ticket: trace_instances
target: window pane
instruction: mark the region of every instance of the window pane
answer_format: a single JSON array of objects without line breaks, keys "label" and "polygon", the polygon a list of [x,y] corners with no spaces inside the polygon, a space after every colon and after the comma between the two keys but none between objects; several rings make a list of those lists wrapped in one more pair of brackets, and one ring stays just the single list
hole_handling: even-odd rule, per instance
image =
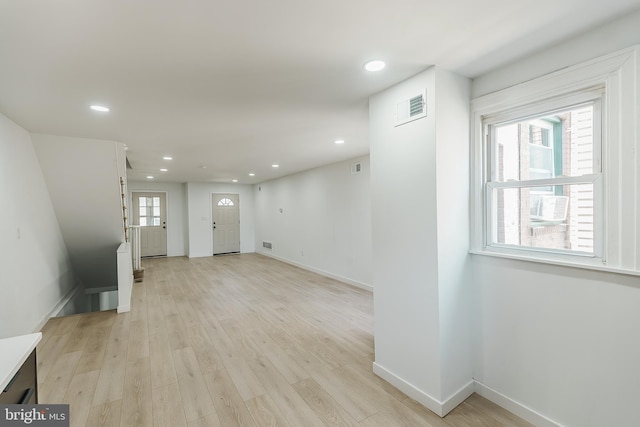
[{"label": "window pane", "polygon": [[542,191],[538,188],[498,188],[493,191],[493,231],[492,243],[551,249],[559,249],[593,253],[594,249],[594,184],[573,184],[544,187],[547,191]]},{"label": "window pane", "polygon": [[145,226],[149,225],[147,223],[147,218],[145,217],[140,217],[140,226]]},{"label": "window pane", "polygon": [[153,205],[154,207],[157,206],[159,207],[160,205],[160,198],[158,197],[153,197]]},{"label": "window pane", "polygon": [[146,206],[146,198],[144,197],[139,197],[139,206],[141,207]]},{"label": "window pane", "polygon": [[153,225],[156,226],[160,226],[160,218],[153,218]]},{"label": "window pane", "polygon": [[154,206],[153,211],[153,216],[158,217],[160,216],[160,207],[158,206]]},{"label": "window pane", "polygon": [[594,173],[594,147],[595,129],[593,104],[588,104],[549,114],[493,126],[493,181],[501,182],[552,178],[562,176],[580,176]]},{"label": "window pane", "polygon": [[147,208],[143,206],[141,206],[139,210],[139,214],[142,218],[142,216],[146,216],[147,214]]}]

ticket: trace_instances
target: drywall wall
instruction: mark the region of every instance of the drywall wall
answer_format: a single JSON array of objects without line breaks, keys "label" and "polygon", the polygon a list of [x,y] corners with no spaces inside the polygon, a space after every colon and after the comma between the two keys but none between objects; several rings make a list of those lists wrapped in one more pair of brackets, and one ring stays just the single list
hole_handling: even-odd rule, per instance
[{"label": "drywall wall", "polygon": [[[640,279],[635,276],[472,255],[470,272],[474,281],[474,374],[477,391],[515,412],[531,418],[536,425],[599,426],[640,426],[640,370],[638,366],[640,351],[637,328],[640,323]],[[541,76],[568,65],[567,61],[578,57],[591,57],[593,51],[601,52],[604,46],[611,46],[610,53],[633,39],[628,30],[632,24],[636,38],[640,24],[640,13],[619,20],[620,31],[612,24],[481,77],[474,84],[476,94],[495,90],[533,77],[529,66],[536,62],[535,72]],[[626,129],[631,129],[624,143],[633,149],[626,150],[628,162],[636,168],[625,178],[636,183],[640,171],[637,150],[640,135],[638,119],[640,92],[640,76],[637,65],[633,75],[627,75],[623,81],[625,94],[635,94],[635,102],[629,105],[628,117],[637,119],[621,124]],[[640,194],[624,194],[627,216],[637,212]],[[637,228],[632,227],[624,232],[638,235]]]},{"label": "drywall wall", "polygon": [[65,297],[71,297],[76,289],[72,268],[54,210],[29,133],[0,113],[0,195],[2,202],[0,213],[0,295],[0,312],[3,320],[0,324],[0,338],[30,333],[40,328],[51,315],[55,315],[66,301]]},{"label": "drywall wall", "polygon": [[[436,156],[435,67],[371,98],[369,106],[370,119],[373,270],[375,327],[375,363],[390,374],[436,400],[441,398],[439,334],[436,186]],[[395,128],[396,104],[427,88],[427,117]]]},{"label": "drywall wall", "polygon": [[472,87],[472,94],[473,98],[541,76],[547,73],[619,50],[640,43],[640,10],[618,19],[534,54],[475,78]]},{"label": "drywall wall", "polygon": [[128,195],[129,205],[132,206],[132,193],[142,191],[158,191],[167,193],[167,256],[187,256],[188,238],[187,207],[186,188],[186,184],[180,183],[176,183],[149,181],[130,181],[128,184]]},{"label": "drywall wall", "polygon": [[[368,156],[336,163],[259,184],[254,187],[256,210],[256,251],[363,288],[371,289],[371,219],[369,161]],[[361,172],[351,174],[351,164],[361,164]],[[263,242],[272,243],[272,249],[263,248]]]},{"label": "drywall wall", "polygon": [[[467,273],[469,220],[468,216],[469,162],[468,136],[470,80],[433,66],[424,72],[375,96],[370,99],[371,178],[372,191],[373,271],[375,326],[375,353],[374,372],[440,415],[447,413],[473,392],[472,363],[470,350],[471,336],[470,284]],[[397,104],[410,98],[426,88],[428,116],[396,127],[395,113]]]},{"label": "drywall wall", "polygon": [[[442,400],[446,401],[457,394],[461,388],[469,386],[472,378],[471,326],[472,285],[468,273],[469,251],[469,167],[469,108],[471,81],[448,71],[436,67],[435,115],[436,119],[436,188],[438,259],[438,275]],[[455,396],[452,405],[456,405]],[[459,397],[466,397],[463,392]]]},{"label": "drywall wall", "polygon": [[238,184],[190,182],[186,184],[187,200],[188,240],[188,257],[204,257],[213,255],[212,203],[211,195],[215,193],[221,193],[238,194],[240,202],[240,249],[241,253],[255,252],[255,214],[253,194],[253,186]]},{"label": "drywall wall", "polygon": [[117,274],[116,251],[124,239],[120,178],[118,174],[119,156],[124,157],[124,147],[120,142],[37,134],[33,134],[32,139],[53,204],[61,231],[74,268],[74,272],[85,288],[117,286]]}]

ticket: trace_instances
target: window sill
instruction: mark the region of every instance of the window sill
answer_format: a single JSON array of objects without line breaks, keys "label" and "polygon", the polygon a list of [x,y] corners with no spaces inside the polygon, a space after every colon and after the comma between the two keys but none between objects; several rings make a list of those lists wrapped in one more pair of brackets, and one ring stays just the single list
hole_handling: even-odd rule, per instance
[{"label": "window sill", "polygon": [[497,249],[485,250],[475,250],[473,249],[468,252],[473,255],[477,255],[522,261],[546,264],[580,269],[591,270],[624,275],[636,276],[640,276],[640,271],[626,269],[607,266],[601,261],[595,258],[576,255],[546,254],[525,255],[514,253],[514,251],[505,251]]}]

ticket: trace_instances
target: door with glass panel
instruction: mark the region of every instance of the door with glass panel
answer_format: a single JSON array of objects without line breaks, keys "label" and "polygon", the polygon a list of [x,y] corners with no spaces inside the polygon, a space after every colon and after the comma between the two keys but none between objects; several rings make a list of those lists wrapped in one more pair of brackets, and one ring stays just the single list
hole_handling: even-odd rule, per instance
[{"label": "door with glass panel", "polygon": [[232,253],[240,252],[240,230],[239,207],[239,194],[212,194],[213,232],[213,255]]},{"label": "door with glass panel", "polygon": [[142,257],[157,256],[167,256],[167,251],[166,209],[166,193],[160,192],[153,192],[147,193],[137,192],[133,192],[133,225],[140,225],[140,249]]}]

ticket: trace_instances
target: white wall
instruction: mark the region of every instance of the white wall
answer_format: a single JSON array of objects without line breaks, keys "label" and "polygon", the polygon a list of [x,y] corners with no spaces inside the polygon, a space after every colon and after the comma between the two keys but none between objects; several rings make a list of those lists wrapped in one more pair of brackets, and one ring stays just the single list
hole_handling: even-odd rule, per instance
[{"label": "white wall", "polygon": [[124,156],[124,147],[120,142],[37,134],[33,134],[32,139],[53,204],[61,231],[77,277],[85,287],[100,287],[117,286],[117,274],[116,251],[124,239],[120,183],[118,173],[118,157]]},{"label": "white wall", "polygon": [[[368,156],[329,165],[259,184],[254,187],[257,217],[255,243],[256,251],[302,267],[371,290],[371,218],[369,160]],[[351,174],[351,163],[362,163],[362,173]],[[263,240],[273,244],[272,250],[263,249]]]},{"label": "white wall", "polygon": [[475,78],[472,87],[472,94],[473,98],[505,88],[543,75],[550,72],[613,52],[640,43],[640,10],[619,19],[544,50]]},{"label": "white wall", "polygon": [[[396,377],[437,400],[441,397],[440,379],[439,324],[437,274],[437,240],[435,122],[435,67],[371,98],[369,106],[372,207],[374,312],[375,316],[375,363]],[[395,128],[395,109],[397,103],[414,95],[427,88],[427,117]]]},{"label": "white wall", "polygon": [[75,288],[74,276],[50,197],[28,132],[4,116],[0,114],[0,195],[2,202],[0,217],[0,309],[2,320],[0,324],[0,338],[29,333],[40,328],[50,315],[55,315],[62,304]]},{"label": "white wall", "polygon": [[446,401],[457,393],[461,387],[468,386],[472,378],[471,327],[472,286],[468,272],[469,254],[469,180],[470,176],[468,167],[469,147],[470,80],[436,67],[436,84],[435,103],[436,125],[436,158],[438,274],[440,328],[442,400]]},{"label": "white wall", "polygon": [[[640,278],[632,276],[474,255],[471,262],[476,308],[474,315],[474,376],[478,382],[477,390],[515,412],[539,414],[537,425],[543,424],[545,417],[561,425],[582,427],[611,426],[640,426],[640,342],[638,328],[640,321]],[[474,82],[474,93],[480,94],[506,87],[595,56],[640,42],[640,12],[617,22],[481,77]],[[631,88],[640,98],[640,76],[636,68],[635,88]],[[626,201],[633,204],[640,200],[640,194],[626,194]],[[638,123],[624,124],[635,130],[636,147],[640,136]],[[627,179],[637,180],[638,170]],[[640,109],[636,99],[635,118]],[[637,160],[639,155],[635,152],[631,156]]]},{"label": "white wall", "polygon": [[187,205],[186,190],[186,184],[180,183],[175,183],[148,181],[131,181],[128,183],[129,201],[129,205],[132,206],[132,193],[142,191],[157,191],[166,192],[167,196],[167,256],[187,256],[188,240]]},{"label": "white wall", "polygon": [[213,239],[211,194],[218,193],[238,194],[240,202],[240,232],[241,236],[240,251],[246,253],[255,251],[255,214],[253,194],[253,186],[249,185],[217,183],[208,183],[188,182],[186,186],[187,195],[188,243],[188,257],[204,257],[213,255]]},{"label": "white wall", "polygon": [[[473,391],[470,350],[470,305],[468,277],[465,270],[468,260],[468,166],[469,80],[433,66],[424,72],[375,96],[370,99],[371,179],[372,190],[373,272],[375,323],[375,372],[437,413],[444,415]],[[395,110],[398,103],[411,97],[427,88],[427,117],[395,128]]]}]

